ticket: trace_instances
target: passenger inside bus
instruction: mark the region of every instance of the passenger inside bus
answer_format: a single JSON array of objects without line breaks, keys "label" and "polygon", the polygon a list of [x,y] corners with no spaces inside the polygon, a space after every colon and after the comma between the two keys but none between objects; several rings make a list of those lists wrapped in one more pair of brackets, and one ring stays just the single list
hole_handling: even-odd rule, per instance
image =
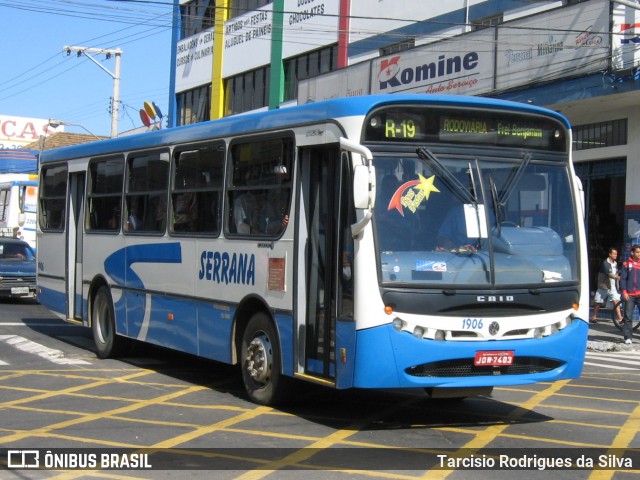
[{"label": "passenger inside bus", "polygon": [[437,239],[437,251],[467,250],[474,252],[478,247],[478,239],[468,237],[464,210],[464,206],[460,204],[450,208],[439,229]]},{"label": "passenger inside bus", "polygon": [[237,197],[234,202],[233,215],[234,222],[236,229],[236,233],[241,234],[276,235],[283,231],[288,223],[288,215],[286,211],[288,199],[284,198],[287,194],[278,189],[271,189],[266,191],[262,190],[259,195],[256,191],[247,192],[243,193]]},{"label": "passenger inside bus", "polygon": [[256,209],[254,195],[250,192],[245,192],[236,197],[234,201],[233,212],[234,225],[238,234],[250,234],[252,221],[251,220],[252,214]]},{"label": "passenger inside bus", "polygon": [[[62,229],[64,220],[63,211],[64,206],[60,205],[57,209],[47,210],[43,217],[43,222],[47,228],[52,229]],[[54,207],[56,202],[50,202]]]},{"label": "passenger inside bus", "polygon": [[[196,193],[192,191],[187,191],[174,195],[174,231],[195,231],[197,226],[198,212],[198,203]],[[194,188],[194,183],[191,176],[178,175],[176,180],[181,188]]]},{"label": "passenger inside bus", "polygon": [[125,226],[125,230],[130,231],[138,230],[141,228],[142,224],[141,220],[135,215],[131,214],[128,218]]},{"label": "passenger inside bus", "polygon": [[115,229],[119,228],[120,222],[120,208],[117,206],[112,209],[112,214],[110,218],[108,219],[107,226],[108,229]]},{"label": "passenger inside bus", "polygon": [[285,190],[279,189],[270,189],[266,195],[266,200],[261,207],[261,221],[260,225],[264,225],[264,233],[271,235],[276,235],[282,232],[288,223],[289,220],[287,212],[288,202],[288,196]]}]

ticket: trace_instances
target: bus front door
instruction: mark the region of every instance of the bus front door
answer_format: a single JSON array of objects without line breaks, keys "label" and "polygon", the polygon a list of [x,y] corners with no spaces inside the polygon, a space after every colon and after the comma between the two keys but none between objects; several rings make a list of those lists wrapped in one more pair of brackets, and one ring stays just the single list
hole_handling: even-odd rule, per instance
[{"label": "bus front door", "polygon": [[342,187],[347,184],[348,170],[341,161],[340,150],[337,146],[302,149],[300,153],[300,189],[297,270],[298,278],[296,284],[300,290],[295,297],[299,303],[296,308],[298,322],[297,331],[298,373],[334,384],[338,375],[336,361],[336,322],[351,317],[353,309],[351,279],[344,276],[343,267],[351,251],[351,237],[348,233],[350,203],[344,197],[349,190]]}]

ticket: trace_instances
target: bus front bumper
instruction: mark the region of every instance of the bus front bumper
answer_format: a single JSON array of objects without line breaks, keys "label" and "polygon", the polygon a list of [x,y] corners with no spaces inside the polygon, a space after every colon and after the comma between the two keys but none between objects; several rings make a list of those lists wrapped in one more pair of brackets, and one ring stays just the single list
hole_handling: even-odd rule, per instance
[{"label": "bus front bumper", "polygon": [[[409,333],[395,330],[390,324],[356,332],[357,351],[354,368],[354,388],[428,388],[435,387],[450,388],[504,386],[576,378],[580,376],[585,356],[588,330],[588,324],[581,320],[575,320],[563,330],[543,338],[483,341],[439,341],[417,338]],[[513,352],[513,364],[508,366],[474,366],[474,359],[477,352]]]}]

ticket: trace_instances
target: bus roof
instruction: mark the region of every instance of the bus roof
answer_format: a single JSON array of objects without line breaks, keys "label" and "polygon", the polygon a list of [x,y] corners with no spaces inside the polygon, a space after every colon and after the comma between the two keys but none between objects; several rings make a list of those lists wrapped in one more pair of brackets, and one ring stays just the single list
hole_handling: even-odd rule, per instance
[{"label": "bus roof", "polygon": [[516,102],[486,98],[454,95],[416,94],[386,94],[352,97],[346,97],[273,110],[231,116],[220,119],[167,129],[53,149],[42,152],[40,163],[46,163],[75,158],[102,155],[130,150],[146,149],[179,143],[205,140],[218,137],[255,132],[323,121],[350,116],[365,115],[374,108],[389,104],[410,104],[419,101],[429,105],[440,106],[477,107],[498,107],[509,111],[544,115],[553,117],[570,129],[569,121],[561,114],[544,108]]}]

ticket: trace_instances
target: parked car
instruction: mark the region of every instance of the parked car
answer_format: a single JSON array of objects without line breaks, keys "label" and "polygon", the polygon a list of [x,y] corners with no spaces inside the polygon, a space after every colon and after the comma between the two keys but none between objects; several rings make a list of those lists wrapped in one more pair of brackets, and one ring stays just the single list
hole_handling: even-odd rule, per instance
[{"label": "parked car", "polygon": [[34,298],[36,291],[36,257],[35,252],[27,242],[18,239],[10,238],[0,238],[0,297]]}]

